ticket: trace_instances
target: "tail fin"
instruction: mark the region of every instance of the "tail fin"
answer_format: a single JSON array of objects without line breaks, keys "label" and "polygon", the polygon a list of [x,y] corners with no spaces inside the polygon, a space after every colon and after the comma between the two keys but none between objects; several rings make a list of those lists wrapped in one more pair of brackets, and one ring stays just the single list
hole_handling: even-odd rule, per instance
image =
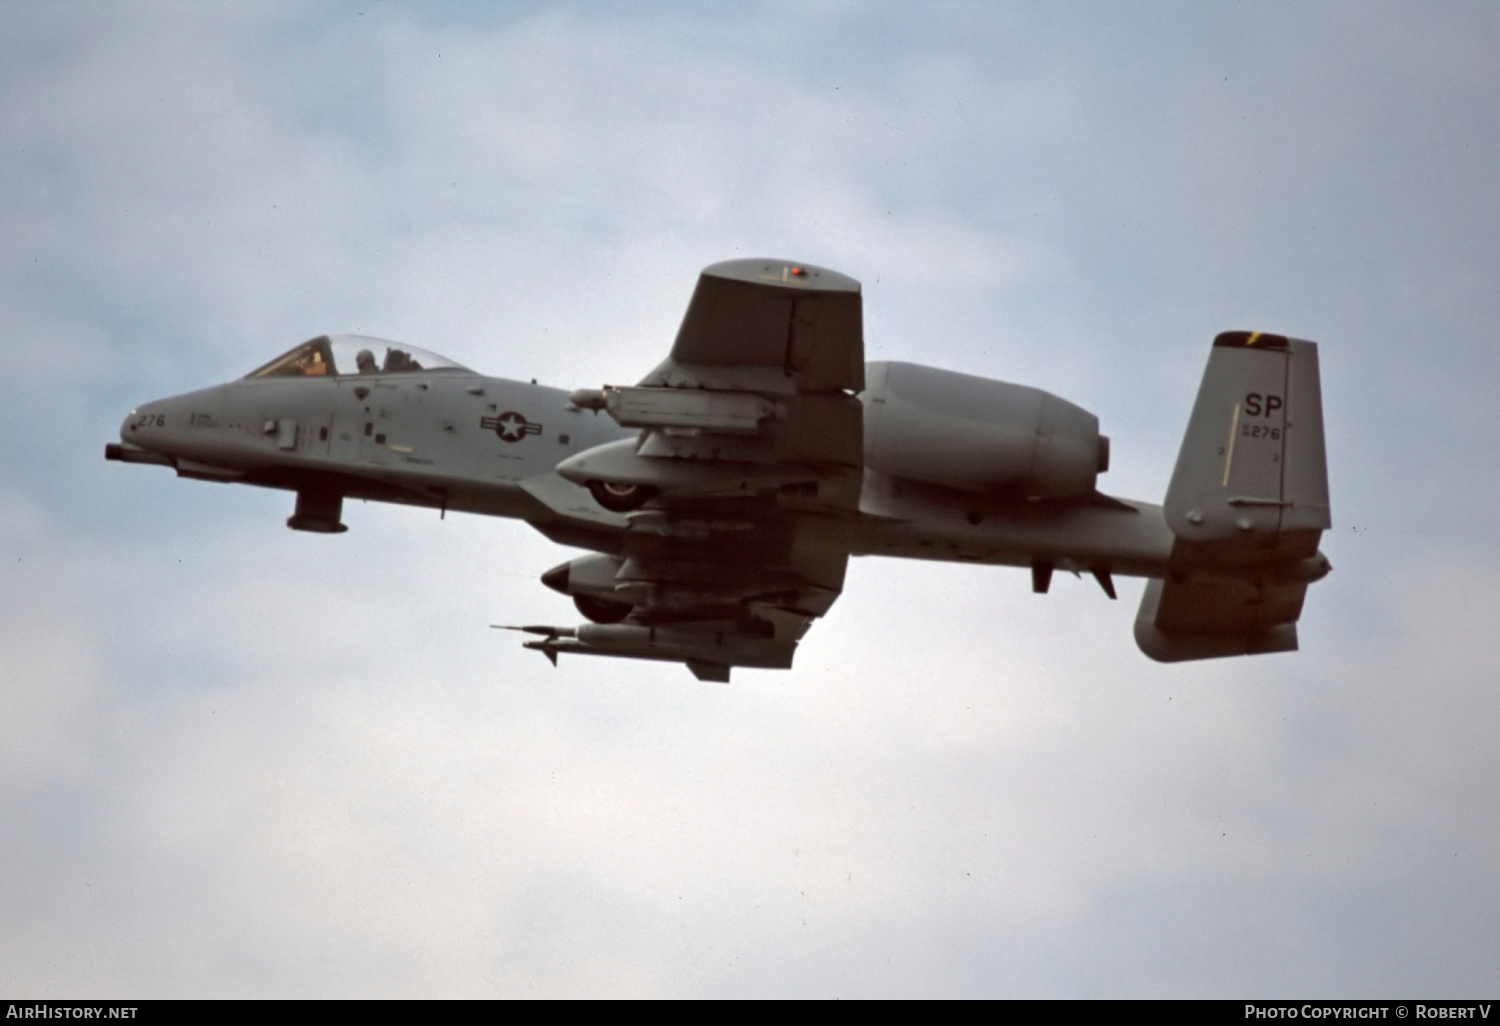
[{"label": "tail fin", "polygon": [[1260,333],[1230,332],[1216,337],[1164,504],[1167,523],[1175,535],[1169,579],[1149,583],[1136,624],[1136,640],[1146,655],[1165,661],[1296,650],[1296,627],[1307,585],[1328,573],[1328,561],[1317,552],[1321,532],[1331,526],[1317,348],[1316,343]]}]

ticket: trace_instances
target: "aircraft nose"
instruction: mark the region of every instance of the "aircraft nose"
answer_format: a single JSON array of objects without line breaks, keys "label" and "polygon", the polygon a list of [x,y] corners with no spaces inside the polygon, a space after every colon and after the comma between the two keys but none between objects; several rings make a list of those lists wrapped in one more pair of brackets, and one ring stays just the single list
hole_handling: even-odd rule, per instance
[{"label": "aircraft nose", "polygon": [[[132,462],[160,462],[186,459],[195,463],[216,464],[224,445],[223,433],[215,430],[222,403],[221,386],[159,399],[142,405],[130,413],[120,425],[120,444],[106,447],[108,458],[117,458]],[[147,459],[143,453],[153,454]]]},{"label": "aircraft nose", "polygon": [[121,439],[125,444],[158,451],[174,450],[184,441],[184,431],[194,417],[193,410],[204,405],[202,392],[183,395],[156,400],[138,407],[127,416],[121,426]]},{"label": "aircraft nose", "polygon": [[164,427],[166,422],[165,411],[159,401],[141,406],[131,412],[122,423],[120,431],[122,441],[138,444],[145,438],[149,438],[155,429]]},{"label": "aircraft nose", "polygon": [[133,410],[122,422],[120,428],[121,443],[105,445],[105,459],[133,463],[144,463],[174,465],[171,456],[161,451],[164,447],[162,437],[167,421],[166,415],[160,403],[151,403]]}]

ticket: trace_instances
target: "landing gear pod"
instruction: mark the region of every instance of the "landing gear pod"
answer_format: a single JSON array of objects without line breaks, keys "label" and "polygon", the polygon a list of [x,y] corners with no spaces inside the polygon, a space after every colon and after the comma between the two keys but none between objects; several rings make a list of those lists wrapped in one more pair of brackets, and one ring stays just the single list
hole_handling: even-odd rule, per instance
[{"label": "landing gear pod", "polygon": [[631,604],[610,601],[585,594],[578,594],[573,596],[575,606],[584,617],[596,624],[616,624],[625,620],[630,614],[633,608]]},{"label": "landing gear pod", "polygon": [[542,583],[552,589],[571,596],[578,611],[595,624],[613,624],[622,622],[632,611],[633,603],[619,600],[615,595],[615,582],[622,563],[615,557],[603,554],[595,554],[578,558],[553,568],[541,576]]},{"label": "landing gear pod", "polygon": [[615,483],[596,480],[592,480],[586,485],[598,504],[611,512],[624,513],[639,509],[656,494],[656,489],[648,485]]}]

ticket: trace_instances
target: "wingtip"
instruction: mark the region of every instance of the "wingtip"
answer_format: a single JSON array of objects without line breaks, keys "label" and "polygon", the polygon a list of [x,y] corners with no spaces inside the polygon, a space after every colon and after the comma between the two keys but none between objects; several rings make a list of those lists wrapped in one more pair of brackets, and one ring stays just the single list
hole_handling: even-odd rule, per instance
[{"label": "wingtip", "polygon": [[770,285],[809,291],[860,293],[860,283],[855,279],[836,271],[804,262],[771,257],[743,258],[715,263],[703,269],[703,276],[743,282],[755,285]]}]

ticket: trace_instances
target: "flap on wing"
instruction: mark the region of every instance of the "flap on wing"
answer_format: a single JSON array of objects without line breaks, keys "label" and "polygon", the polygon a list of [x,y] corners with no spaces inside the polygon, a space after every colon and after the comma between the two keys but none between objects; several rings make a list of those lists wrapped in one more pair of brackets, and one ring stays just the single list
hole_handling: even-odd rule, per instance
[{"label": "flap on wing", "polygon": [[746,259],[713,264],[702,272],[668,361],[644,380],[643,385],[691,384],[701,387],[814,392],[844,389],[857,392],[864,388],[864,360],[860,284],[851,278],[823,268],[774,259]]}]

